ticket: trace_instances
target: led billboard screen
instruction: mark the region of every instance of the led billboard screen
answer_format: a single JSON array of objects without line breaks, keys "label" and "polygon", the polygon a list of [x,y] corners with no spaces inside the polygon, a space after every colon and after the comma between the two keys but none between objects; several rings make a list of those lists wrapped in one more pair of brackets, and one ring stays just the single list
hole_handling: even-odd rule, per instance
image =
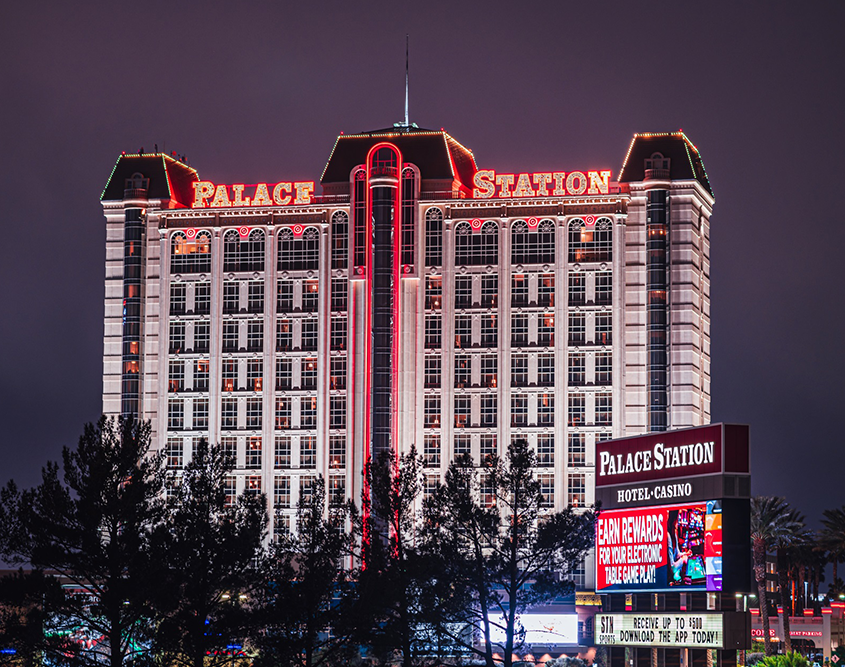
[{"label": "led billboard screen", "polygon": [[692,503],[603,511],[597,519],[596,550],[597,575],[596,590],[603,593],[618,591],[721,591],[723,582],[722,503],[719,499]]}]

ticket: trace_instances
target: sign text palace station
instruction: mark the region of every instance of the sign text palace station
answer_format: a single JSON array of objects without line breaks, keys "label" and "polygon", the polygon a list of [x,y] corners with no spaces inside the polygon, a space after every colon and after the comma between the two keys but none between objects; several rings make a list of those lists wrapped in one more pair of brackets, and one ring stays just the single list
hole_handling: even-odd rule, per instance
[{"label": "sign text palace station", "polygon": [[750,485],[748,426],[715,424],[706,426],[606,441],[596,445],[596,498],[602,505],[596,532],[596,592],[602,595],[602,612],[595,616],[595,643],[608,646],[610,667],[647,667],[736,665],[737,651],[750,648],[750,614],[739,607],[743,599],[735,594],[750,591],[749,497]]}]

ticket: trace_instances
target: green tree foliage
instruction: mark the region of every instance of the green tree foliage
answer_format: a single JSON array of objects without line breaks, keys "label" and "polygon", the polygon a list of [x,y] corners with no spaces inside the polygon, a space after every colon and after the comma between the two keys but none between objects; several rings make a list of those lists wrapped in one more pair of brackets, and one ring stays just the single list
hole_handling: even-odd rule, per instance
[{"label": "green tree foliage", "polygon": [[62,584],[61,595],[51,596],[47,626],[55,632],[45,644],[46,657],[55,663],[71,662],[75,665],[108,665],[115,667],[148,661],[151,571],[149,540],[152,529],[162,518],[160,492],[163,486],[163,469],[160,457],[149,455],[150,425],[127,419],[102,419],[96,424],[87,424],[76,449],[63,449],[61,473],[58,464],[49,462],[43,470],[41,484],[30,490],[20,491],[11,481],[2,493],[0,524],[6,533],[4,560],[50,574]]},{"label": "green tree foliage", "polygon": [[347,664],[353,656],[348,617],[354,590],[349,579],[353,537],[349,529],[355,517],[354,505],[330,503],[327,511],[324,479],[320,476],[311,486],[310,493],[303,496],[297,506],[296,532],[282,537],[271,548],[265,563],[264,584],[257,598],[256,623],[262,630],[257,642],[259,656],[255,663],[256,667],[287,665],[310,667]]},{"label": "green tree foliage", "polygon": [[257,577],[256,565],[262,552],[262,543],[267,520],[264,494],[242,494],[235,499],[227,498],[225,482],[233,463],[219,446],[210,446],[203,440],[199,444],[190,462],[172,488],[172,493],[168,501],[168,523],[157,530],[155,544],[161,568],[157,600],[159,622],[155,639],[156,652],[166,663],[194,667],[212,667],[232,662],[227,646],[242,642],[246,629],[245,605],[253,591]]},{"label": "green tree foliage", "polygon": [[[510,667],[513,653],[524,645],[524,631],[519,621],[520,615],[530,606],[573,592],[574,586],[570,577],[594,542],[595,511],[577,511],[571,508],[556,512],[546,509],[540,486],[533,473],[537,458],[524,441],[515,441],[509,448],[503,461],[493,456],[484,468],[475,468],[468,456],[452,463],[442,485],[427,504],[425,514],[425,550],[439,556],[444,578],[455,590],[453,603],[442,604],[442,614],[438,622],[441,630],[466,651],[481,656],[489,667],[494,667],[491,631],[495,626],[505,635],[504,643],[495,645],[496,652],[502,654],[505,667]],[[480,647],[473,639],[484,639]]]},{"label": "green tree foliage", "polygon": [[774,655],[767,656],[756,662],[756,667],[809,667],[809,663],[807,659],[799,653],[789,651],[784,654]]}]

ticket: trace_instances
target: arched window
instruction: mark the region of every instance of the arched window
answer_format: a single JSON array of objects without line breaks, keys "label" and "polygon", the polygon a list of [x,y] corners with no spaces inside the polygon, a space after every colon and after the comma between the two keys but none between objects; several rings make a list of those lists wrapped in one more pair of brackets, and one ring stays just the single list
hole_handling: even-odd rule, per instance
[{"label": "arched window", "polygon": [[443,234],[443,213],[439,208],[433,207],[427,210],[425,216],[425,264],[428,266],[438,266],[442,265]]},{"label": "arched window", "polygon": [[416,208],[415,204],[416,184],[416,173],[411,167],[405,167],[402,172],[402,209],[401,232],[401,264],[410,265],[415,264],[415,254]]},{"label": "arched window", "polygon": [[343,269],[348,267],[348,261],[349,225],[349,218],[346,212],[342,211],[338,211],[333,214],[331,222],[331,269]]},{"label": "arched window", "polygon": [[242,237],[238,230],[228,230],[224,236],[224,272],[251,272],[264,270],[265,235],[262,229],[253,229],[246,237]]},{"label": "arched window", "polygon": [[309,227],[303,233],[301,237],[296,238],[290,228],[282,229],[279,235],[278,260],[278,271],[298,271],[317,270],[319,266],[319,231],[313,227]]},{"label": "arched window", "polygon": [[196,234],[193,239],[189,239],[185,232],[176,232],[171,239],[171,264],[170,271],[175,274],[186,273],[210,273],[211,267],[211,235],[204,231]]},{"label": "arched window", "polygon": [[530,255],[530,238],[528,225],[526,221],[522,220],[516,220],[511,226],[511,263],[518,264],[530,263],[528,258]]},{"label": "arched window", "polygon": [[492,221],[488,221],[483,224],[479,233],[473,233],[470,224],[466,222],[459,223],[455,229],[455,261],[457,265],[477,266],[482,265],[494,265],[498,263],[498,224]]},{"label": "arched window", "polygon": [[588,227],[583,220],[577,219],[569,222],[569,248],[568,257],[570,262],[612,262],[612,221],[607,218],[600,218],[593,227]]}]

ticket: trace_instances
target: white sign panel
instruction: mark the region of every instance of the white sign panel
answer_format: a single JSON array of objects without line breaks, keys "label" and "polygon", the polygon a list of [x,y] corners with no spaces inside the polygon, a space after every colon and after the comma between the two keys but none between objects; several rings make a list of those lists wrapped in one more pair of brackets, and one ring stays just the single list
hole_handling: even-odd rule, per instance
[{"label": "white sign panel", "polygon": [[723,648],[724,636],[724,626],[722,614],[694,613],[627,613],[625,614],[598,614],[595,618],[595,632],[597,645],[610,645],[661,647],[711,648]]},{"label": "white sign panel", "polygon": [[[525,642],[529,644],[548,645],[578,645],[578,614],[562,614],[532,613],[519,615],[518,620],[526,631]],[[505,630],[497,626],[505,626],[504,617],[491,617],[491,643],[504,645],[506,638]]]}]

